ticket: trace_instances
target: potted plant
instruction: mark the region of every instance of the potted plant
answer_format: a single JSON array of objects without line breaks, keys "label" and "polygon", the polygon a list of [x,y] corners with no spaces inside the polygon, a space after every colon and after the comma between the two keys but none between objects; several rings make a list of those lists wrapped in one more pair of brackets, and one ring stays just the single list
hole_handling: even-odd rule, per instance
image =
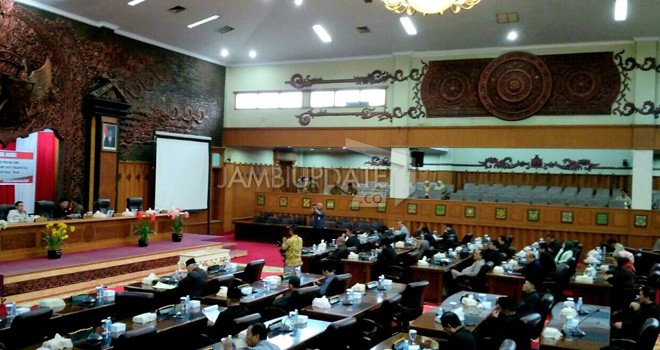
[{"label": "potted plant", "polygon": [[151,234],[157,234],[153,230],[151,226],[151,222],[154,222],[156,218],[156,213],[145,213],[139,210],[136,215],[138,222],[136,225],[136,231],[140,237],[137,244],[141,247],[145,247],[148,246]]},{"label": "potted plant", "polygon": [[168,210],[167,214],[172,220],[172,231],[173,229],[172,238],[172,242],[180,242],[182,239],[182,231],[184,224],[185,219],[189,218],[189,213],[180,208],[175,208],[177,209]]},{"label": "potted plant", "polygon": [[64,241],[69,237],[68,234],[70,232],[75,232],[75,226],[69,226],[62,222],[58,223],[50,223],[46,225],[46,229],[43,240],[46,242],[46,248],[48,252],[48,259],[59,259],[61,256],[61,246]]}]

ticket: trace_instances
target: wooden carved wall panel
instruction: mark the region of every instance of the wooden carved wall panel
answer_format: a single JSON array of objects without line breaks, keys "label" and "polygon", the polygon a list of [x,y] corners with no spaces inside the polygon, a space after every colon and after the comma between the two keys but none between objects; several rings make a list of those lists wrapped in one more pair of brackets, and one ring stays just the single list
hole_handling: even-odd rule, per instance
[{"label": "wooden carved wall panel", "polygon": [[[9,0],[0,0],[0,51],[9,52],[25,61],[29,72],[38,69],[49,56],[52,63],[53,85],[48,95],[42,100],[31,104],[27,122],[15,126],[0,128],[0,142],[6,143],[32,132],[49,128],[54,130],[62,142],[63,156],[60,168],[64,175],[63,194],[81,198],[84,179],[84,154],[86,139],[86,125],[82,110],[84,96],[98,86],[98,76],[112,80],[124,93],[134,108],[126,121],[120,121],[119,150],[121,159],[151,160],[151,153],[145,152],[135,155],[132,149],[153,143],[152,135],[156,130],[212,136],[214,144],[221,144],[222,108],[225,68],[121,37],[105,29],[95,28],[50,14],[42,15],[40,11],[16,4]],[[15,67],[0,64],[0,73],[16,74]]]},{"label": "wooden carved wall panel", "polygon": [[[476,116],[493,115],[506,120],[519,120],[535,114],[542,115],[579,115],[610,114],[621,85],[619,74],[611,52],[560,55],[535,56],[527,53],[511,52],[492,60],[486,59],[439,61],[432,62],[422,84],[422,98],[429,117]],[[479,90],[480,83],[482,92],[480,96]]]}]

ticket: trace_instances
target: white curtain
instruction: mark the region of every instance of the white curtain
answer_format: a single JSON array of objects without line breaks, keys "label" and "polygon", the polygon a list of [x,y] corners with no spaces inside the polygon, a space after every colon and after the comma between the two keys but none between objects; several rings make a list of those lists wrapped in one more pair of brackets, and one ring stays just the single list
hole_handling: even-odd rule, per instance
[{"label": "white curtain", "polygon": [[24,201],[25,209],[28,213],[33,213],[34,209],[36,188],[35,184],[38,180],[36,176],[37,143],[38,143],[38,133],[35,132],[30,134],[27,138],[17,138],[16,143],[16,151],[27,152],[33,152],[33,158],[35,173],[32,184],[23,184],[15,185],[15,201]]}]

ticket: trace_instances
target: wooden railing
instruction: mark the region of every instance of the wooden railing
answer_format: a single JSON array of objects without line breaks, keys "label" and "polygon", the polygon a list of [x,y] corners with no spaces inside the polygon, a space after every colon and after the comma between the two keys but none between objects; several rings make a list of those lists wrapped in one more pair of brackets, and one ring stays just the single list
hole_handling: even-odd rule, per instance
[{"label": "wooden railing", "polygon": [[311,215],[311,209],[306,205],[318,202],[324,203],[326,217],[371,220],[376,219],[384,221],[387,226],[395,227],[397,221],[402,220],[410,230],[426,225],[432,230],[442,231],[443,224],[451,224],[461,236],[469,232],[479,235],[488,234],[492,236],[509,235],[514,237],[514,246],[521,247],[529,244],[550,233],[554,234],[560,239],[578,239],[589,249],[613,237],[625,245],[632,247],[651,247],[656,239],[660,239],[660,211],[651,211],[587,207],[512,204],[506,203],[444,201],[421,199],[380,199],[386,206],[379,209],[374,202],[379,198],[340,196],[257,192],[254,197],[255,211],[286,215]]}]

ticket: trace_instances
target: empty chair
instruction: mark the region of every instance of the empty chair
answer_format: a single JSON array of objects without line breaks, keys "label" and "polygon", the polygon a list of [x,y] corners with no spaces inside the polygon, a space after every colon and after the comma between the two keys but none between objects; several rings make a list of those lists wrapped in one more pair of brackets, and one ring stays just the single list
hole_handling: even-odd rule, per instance
[{"label": "empty chair", "polygon": [[94,203],[94,212],[99,211],[102,213],[106,214],[110,208],[110,199],[106,198],[98,198]]},{"label": "empty chair", "polygon": [[548,204],[548,197],[545,195],[538,195],[536,194],[532,196],[530,202],[532,204],[541,204],[545,205]]},{"label": "empty chair", "polygon": [[660,239],[657,239],[654,244],[652,248],[652,251],[655,252],[660,252]]},{"label": "empty chair", "polygon": [[290,311],[296,309],[302,309],[307,306],[311,305],[314,299],[318,296],[320,290],[320,286],[313,286],[305,287],[296,289],[292,294],[291,298],[291,302],[289,304],[290,308],[284,311]]},{"label": "empty chair", "polygon": [[348,283],[352,276],[349,272],[344,274],[336,275],[334,279],[330,283],[326,291],[325,296],[332,296],[344,293],[346,291]]},{"label": "empty chair", "polygon": [[8,214],[10,210],[16,209],[15,205],[13,204],[0,204],[0,220],[7,220],[7,214]]},{"label": "empty chair", "polygon": [[587,197],[588,198],[593,196],[593,188],[587,187],[582,187],[577,194],[577,196],[583,198],[583,197]]},{"label": "empty chair", "polygon": [[562,193],[563,189],[561,186],[550,186],[552,187],[548,188],[547,192],[549,196],[558,195],[559,195]]},{"label": "empty chair", "polygon": [[355,317],[349,317],[330,323],[323,333],[316,337],[311,346],[307,347],[322,350],[335,350],[356,349],[358,348],[352,346],[357,337],[356,327],[357,325],[357,321]]},{"label": "empty chair", "polygon": [[627,208],[627,204],[626,203],[624,200],[618,200],[614,199],[616,200],[610,200],[608,205],[609,205],[610,208],[618,208],[623,209]]},{"label": "empty chair", "polygon": [[231,330],[229,330],[228,334],[235,335],[246,329],[251,325],[261,322],[261,314],[257,313],[253,313],[242,317],[237,318],[233,320]]},{"label": "empty chair", "polygon": [[566,205],[567,201],[567,198],[560,196],[552,196],[548,198],[548,204],[551,205]]},{"label": "empty chair", "polygon": [[35,215],[43,216],[44,217],[49,218],[53,218],[55,209],[55,205],[53,201],[41,200],[35,202],[35,208],[34,206]]},{"label": "empty chair", "polygon": [[538,338],[542,332],[543,324],[540,313],[532,313],[520,318],[521,328],[519,334],[519,339],[517,339],[517,343],[516,348],[523,350],[527,349],[531,349],[531,344],[532,340]]},{"label": "empty chair", "polygon": [[408,284],[402,295],[398,310],[395,313],[395,319],[399,327],[407,328],[409,322],[422,315],[424,303],[424,293],[429,284],[429,281],[420,281],[418,282],[413,282]]},{"label": "empty chair", "polygon": [[527,204],[531,203],[531,197],[530,193],[517,193],[519,194],[515,196],[514,201],[516,203]]},{"label": "empty chair", "polygon": [[532,190],[533,193],[539,193],[546,194],[548,191],[548,187],[546,186],[535,186]]},{"label": "empty chair", "polygon": [[156,303],[154,295],[155,294],[143,292],[118,292],[115,297],[115,313],[118,320],[148,312],[153,312],[156,308]]},{"label": "empty chair", "polygon": [[45,307],[47,308],[41,308],[21,314],[15,317],[11,324],[8,332],[4,340],[8,349],[20,349],[35,344],[41,344],[44,340],[47,334],[48,324],[53,313],[53,309]]},{"label": "empty chair", "polygon": [[142,197],[130,197],[126,198],[126,206],[129,211],[139,211],[143,210],[143,201]]},{"label": "empty chair", "polygon": [[552,308],[554,304],[554,296],[549,293],[545,293],[541,299],[540,311],[541,319],[545,320],[550,313]]},{"label": "empty chair", "polygon": [[451,200],[460,201],[464,201],[465,199],[465,194],[462,192],[457,192],[455,193],[450,193],[449,198]]},{"label": "empty chair", "polygon": [[454,185],[452,184],[445,184],[445,192],[450,194],[454,192]]},{"label": "empty chair", "polygon": [[334,221],[330,220],[325,220],[324,223],[324,228],[334,228],[336,227],[336,223]]},{"label": "empty chair", "polygon": [[592,207],[607,207],[609,202],[609,201],[608,197],[593,197],[595,198],[588,199],[586,205]]},{"label": "empty chair", "polygon": [[606,188],[597,188],[594,197],[601,198],[609,198],[610,196],[610,190]]},{"label": "empty chair", "polygon": [[358,329],[362,336],[371,340],[379,341],[392,335],[394,331],[392,325],[398,307],[402,298],[401,294],[396,294],[384,300],[379,308],[374,312],[366,314],[366,316],[358,322]]},{"label": "empty chair", "polygon": [[587,204],[587,199],[578,197],[574,197],[576,198],[569,198],[567,204],[573,206],[586,206]]},{"label": "empty chair", "polygon": [[280,223],[280,219],[278,217],[272,216],[270,217],[268,217],[265,221],[265,223],[270,224],[278,224]]},{"label": "empty chair", "polygon": [[481,197],[481,194],[477,192],[469,192],[465,194],[464,200],[467,201],[476,202],[480,201]]},{"label": "empty chair", "polygon": [[498,202],[503,203],[514,203],[515,199],[514,200],[514,195],[510,193],[505,194],[501,195],[500,195],[497,200]]},{"label": "empty chair", "polygon": [[482,201],[487,202],[496,202],[497,200],[497,194],[492,192],[490,192],[482,194],[481,199]]},{"label": "empty chair", "polygon": [[217,277],[208,279],[205,295],[217,294],[220,289],[220,287],[224,286],[228,287],[231,286],[232,282],[235,278],[233,274],[224,275]]},{"label": "empty chair", "polygon": [[504,187],[504,185],[502,184],[494,184],[492,185],[491,186],[491,190],[494,191],[499,191],[503,189]]},{"label": "empty chair", "polygon": [[289,217],[282,217],[280,221],[280,223],[285,225],[289,225],[293,224],[293,219]]},{"label": "empty chair", "polygon": [[253,218],[253,222],[256,223],[263,223],[265,221],[265,217],[262,215],[254,215]]},{"label": "empty chair", "polygon": [[562,192],[562,194],[561,195],[565,197],[573,197],[577,195],[578,191],[577,187],[566,187]]},{"label": "empty chair", "polygon": [[465,183],[463,187],[463,189],[467,191],[476,189],[476,185],[473,183]]},{"label": "empty chair", "polygon": [[156,340],[157,331],[154,325],[130,330],[128,330],[120,335],[113,343],[113,349],[124,349],[128,350],[135,349],[145,349],[153,347]]},{"label": "empty chair", "polygon": [[248,283],[249,284],[260,280],[263,268],[265,264],[265,259],[258,259],[260,260],[255,260],[248,263],[243,271],[239,273],[235,274],[235,277],[239,279],[244,283]]},{"label": "empty chair", "polygon": [[644,323],[636,340],[626,339],[612,339],[610,343],[611,345],[621,349],[649,350],[653,350],[659,334],[660,332],[660,322],[654,318],[648,318]]}]

